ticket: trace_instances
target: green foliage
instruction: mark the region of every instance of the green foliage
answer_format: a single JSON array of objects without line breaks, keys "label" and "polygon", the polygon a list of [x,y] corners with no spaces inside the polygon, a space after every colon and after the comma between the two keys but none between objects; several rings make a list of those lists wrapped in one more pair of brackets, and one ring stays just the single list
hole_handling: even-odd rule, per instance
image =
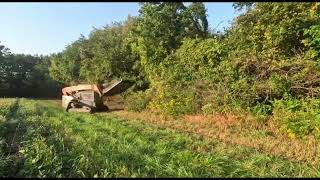
[{"label": "green foliage", "polygon": [[10,50],[6,47],[4,45],[0,45],[0,58],[2,58],[7,55],[10,54]]},{"label": "green foliage", "polygon": [[[317,18],[309,9],[315,5],[314,3],[264,3],[234,4],[239,9],[247,6],[247,11],[237,18],[229,32],[220,40],[213,38],[186,39],[181,38],[174,43],[176,46],[159,46],[159,44],[173,44],[157,33],[169,31],[174,28],[162,29],[160,27],[171,27],[173,22],[163,15],[159,15],[153,12],[174,8],[184,7],[177,4],[172,5],[157,3],[155,4],[144,4],[141,9],[139,22],[140,32],[140,47],[148,48],[140,52],[141,64],[154,73],[148,73],[157,94],[152,101],[152,108],[173,115],[199,112],[202,106],[207,103],[212,103],[215,108],[221,111],[232,108],[248,109],[258,116],[266,116],[271,114],[272,108],[271,101],[282,97],[288,93],[298,98],[318,96],[318,65],[305,55],[306,48],[303,43],[304,37],[303,31],[317,22]],[[157,20],[161,17],[167,24],[160,24]],[[177,39],[170,37],[171,33],[167,32],[167,38],[173,41]],[[190,108],[183,105],[188,103]],[[158,59],[154,56],[152,54],[158,55]],[[182,37],[188,37],[185,33]],[[152,44],[158,46],[153,48]],[[158,25],[150,26],[156,23]],[[156,50],[160,52],[151,52]]]},{"label": "green foliage", "polygon": [[202,105],[196,100],[200,98],[205,99],[205,95],[204,95],[206,88],[201,89],[205,84],[205,80],[210,81],[210,74],[213,68],[218,65],[221,60],[221,57],[224,56],[223,45],[219,44],[218,40],[212,38],[204,40],[200,39],[189,39],[184,40],[182,45],[177,49],[175,53],[169,56],[159,65],[160,73],[160,82],[154,83],[155,90],[157,94],[153,99],[153,107],[164,114],[177,115],[192,113],[199,111]]},{"label": "green foliage", "polygon": [[90,33],[88,47],[84,49],[81,53],[82,57],[80,73],[82,78],[87,82],[102,82],[105,80],[110,80],[113,78],[124,78],[126,77],[130,79],[133,73],[132,72],[133,66],[137,58],[131,51],[130,47],[124,41],[127,35],[125,31],[125,26],[119,23],[108,26],[103,29],[94,31]]},{"label": "green foliage", "polygon": [[182,9],[186,12],[182,12],[182,21],[184,26],[188,26],[185,29],[185,35],[182,37],[207,37],[208,35],[208,24],[206,11],[204,3],[200,2],[194,2],[188,7],[186,7]]},{"label": "green foliage", "polygon": [[296,97],[318,97],[319,95],[318,76],[319,78],[319,65],[315,62],[303,56],[297,55],[292,58],[284,58],[279,59],[264,57],[253,58],[251,57],[244,61],[240,59],[238,66],[240,76],[247,77],[250,81],[257,89],[258,96],[262,99],[271,100],[274,98],[281,98],[284,94],[289,93]]},{"label": "green foliage", "polygon": [[298,99],[303,99],[307,97],[319,98],[319,65],[314,61],[303,56],[298,56],[291,58],[271,59],[263,56],[257,57],[248,55],[247,58],[242,58],[224,61],[220,63],[217,67],[213,69],[211,76],[211,83],[206,87],[209,87],[211,95],[208,97],[216,110],[221,111],[249,110],[259,118],[265,119],[266,116],[272,115],[273,107],[271,103],[273,100],[280,99],[287,95],[291,96]]},{"label": "green foliage", "polygon": [[0,96],[13,96],[36,97],[56,97],[60,89],[60,85],[56,82],[49,76],[48,71],[49,61],[47,56],[35,56],[20,54],[14,54],[10,53],[8,48],[1,46],[0,49],[1,53],[0,58]]},{"label": "green foliage", "polygon": [[177,87],[171,86],[167,84],[162,84],[158,83],[156,87],[155,95],[152,100],[150,104],[150,107],[154,110],[161,113],[162,115],[177,116],[185,114],[188,114],[196,112],[196,110],[195,97],[196,97],[194,89],[188,87],[188,88],[181,89],[181,87]]},{"label": "green foliage", "polygon": [[136,21],[134,18],[129,18],[127,22],[121,23],[115,23],[102,29],[96,29],[92,31],[87,39],[83,36],[69,46],[61,53],[52,56],[50,70],[51,76],[56,80],[67,84],[88,83],[101,83],[116,78],[129,79],[137,81],[141,81],[143,76],[139,72],[139,68],[135,67],[137,63],[137,56],[132,52],[129,43],[130,41],[129,36],[130,32]]},{"label": "green foliage", "polygon": [[143,3],[139,11],[140,12],[138,22],[137,31],[136,33],[138,37],[137,42],[133,48],[139,55],[142,67],[148,75],[150,81],[155,81],[158,71],[158,65],[169,55],[180,46],[183,38],[188,37],[203,37],[207,35],[207,23],[204,5],[201,3],[194,3],[189,7],[185,7],[182,2],[171,3],[165,2],[163,3]]},{"label": "green foliage", "polygon": [[268,115],[271,115],[273,111],[273,109],[272,105],[268,104],[259,103],[253,107],[251,111],[252,111],[255,116],[257,120],[257,121],[266,122]]},{"label": "green foliage", "polygon": [[80,64],[81,62],[80,49],[86,41],[86,40],[83,36],[73,43],[67,46],[65,50],[62,52],[57,54],[53,54],[51,57],[51,65],[49,69],[50,71],[50,76],[54,79],[60,82],[73,84],[77,83],[81,81],[80,76]]},{"label": "green foliage", "polygon": [[[171,57],[169,56],[164,63],[165,69],[172,67],[172,69],[177,71],[183,67],[189,74],[194,76],[192,79],[196,77],[205,78],[210,75],[210,71],[220,63],[222,59],[226,54],[224,50],[224,45],[216,39],[212,38],[204,39],[192,39],[188,38],[184,39],[183,43],[179,49],[177,49],[175,54]],[[179,81],[184,81],[184,77],[189,77],[184,74],[180,76],[174,80]],[[161,75],[163,76],[168,75],[168,73]],[[176,83],[178,82],[173,82]]]},{"label": "green foliage", "polygon": [[275,100],[273,103],[274,108],[273,113],[276,120],[281,123],[281,128],[282,132],[286,133],[290,137],[301,137],[312,134],[319,137],[320,133],[319,129],[320,127],[320,99],[304,99],[298,100],[288,96],[283,99],[279,100]]},{"label": "green foliage", "polygon": [[137,111],[139,112],[145,109],[149,103],[152,98],[152,90],[151,92],[149,88],[147,91],[143,92],[144,91],[133,92],[126,94],[125,99],[125,109],[131,111]]},{"label": "green foliage", "polygon": [[228,41],[230,45],[230,50],[236,50],[235,53],[240,54],[238,53],[244,54],[251,52],[258,55],[262,51],[267,51],[276,52],[277,54],[281,54],[291,56],[306,49],[302,41],[306,38],[304,35],[304,30],[315,24],[318,18],[311,13],[311,9],[315,3],[293,3],[255,3],[255,6],[236,18],[229,33]]},{"label": "green foliage", "polygon": [[308,52],[311,57],[314,58],[319,61],[320,55],[320,45],[319,47],[320,41],[320,25],[314,25],[316,26],[312,26],[310,29],[306,29],[305,31],[305,35],[309,35],[310,37],[309,42],[307,39],[305,42],[310,48],[309,52]]},{"label": "green foliage", "polygon": [[234,5],[233,6],[236,10],[240,11],[244,9],[249,10],[247,9],[251,9],[254,5],[254,3],[252,2],[236,2],[232,4]]},{"label": "green foliage", "polygon": [[315,60],[319,60],[320,53],[319,55],[320,47],[319,48],[320,37],[320,24],[319,26],[320,20],[320,3],[314,3],[311,9],[310,10],[311,15],[312,15],[317,18],[317,22],[312,26],[311,27],[304,30],[304,35],[308,37],[304,40],[304,44],[308,47],[309,47],[308,55],[311,57],[317,59]]},{"label": "green foliage", "polygon": [[22,172],[19,173],[24,174],[28,176],[37,177],[61,177],[61,173],[62,163],[61,159],[58,158],[54,149],[53,146],[48,147],[48,146],[45,141],[47,140],[43,137],[39,136],[40,137],[36,137],[29,142],[28,143],[24,148],[20,150],[20,153],[27,159],[24,163],[24,168]]}]

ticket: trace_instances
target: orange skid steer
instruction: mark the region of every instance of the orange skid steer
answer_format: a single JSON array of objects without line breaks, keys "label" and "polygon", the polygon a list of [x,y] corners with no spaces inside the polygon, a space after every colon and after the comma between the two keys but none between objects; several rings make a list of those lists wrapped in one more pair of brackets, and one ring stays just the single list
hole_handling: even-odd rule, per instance
[{"label": "orange skid steer", "polygon": [[67,112],[71,111],[82,112],[89,112],[91,113],[100,110],[107,109],[107,108],[104,104],[102,97],[112,90],[116,88],[123,81],[121,80],[115,80],[109,84],[82,84],[74,86],[66,87],[62,89],[62,105]]}]

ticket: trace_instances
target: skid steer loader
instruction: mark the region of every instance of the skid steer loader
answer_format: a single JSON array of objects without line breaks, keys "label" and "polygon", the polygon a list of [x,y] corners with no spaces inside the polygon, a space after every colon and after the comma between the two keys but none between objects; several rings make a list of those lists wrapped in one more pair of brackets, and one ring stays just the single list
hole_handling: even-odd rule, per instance
[{"label": "skid steer loader", "polygon": [[73,111],[80,112],[87,112],[92,113],[96,111],[105,110],[109,109],[108,108],[104,103],[102,97],[109,94],[119,93],[119,85],[121,84],[122,80],[115,80],[107,84],[81,84],[74,86],[66,87],[62,89],[62,105],[67,112]]}]

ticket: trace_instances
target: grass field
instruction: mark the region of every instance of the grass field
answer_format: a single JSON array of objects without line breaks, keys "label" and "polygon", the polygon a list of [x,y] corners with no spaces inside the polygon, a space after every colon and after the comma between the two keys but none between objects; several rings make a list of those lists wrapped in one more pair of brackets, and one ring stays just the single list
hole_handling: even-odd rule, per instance
[{"label": "grass field", "polygon": [[0,99],[0,177],[316,177],[320,175],[319,166],[305,161],[296,161],[279,155],[275,155],[249,147],[235,144],[229,145],[217,138],[203,138],[197,134],[181,132],[174,128],[159,126],[157,124],[140,121],[134,121],[121,117],[114,113],[87,114],[81,113],[65,113],[61,107],[49,100],[33,100],[21,98],[22,99]]}]

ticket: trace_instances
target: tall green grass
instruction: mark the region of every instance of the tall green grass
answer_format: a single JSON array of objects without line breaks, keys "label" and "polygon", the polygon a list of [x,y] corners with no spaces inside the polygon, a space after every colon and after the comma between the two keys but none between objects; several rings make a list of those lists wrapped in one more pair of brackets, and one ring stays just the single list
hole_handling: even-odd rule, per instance
[{"label": "tall green grass", "polygon": [[[27,177],[312,177],[319,176],[318,168],[302,162],[294,162],[266,154],[261,153],[256,150],[238,146],[230,147],[216,140],[206,141],[196,136],[179,133],[169,129],[163,129],[147,124],[127,121],[112,115],[107,115],[76,113],[67,113],[49,101],[33,100],[26,99],[12,100],[0,100],[0,102],[9,101],[9,107],[0,109],[0,117],[1,139],[7,143],[12,142],[18,144],[18,150],[14,152],[8,151],[12,146],[1,146],[0,158],[10,157],[8,161],[0,161],[0,176]],[[8,171],[14,167],[17,171]]]}]

